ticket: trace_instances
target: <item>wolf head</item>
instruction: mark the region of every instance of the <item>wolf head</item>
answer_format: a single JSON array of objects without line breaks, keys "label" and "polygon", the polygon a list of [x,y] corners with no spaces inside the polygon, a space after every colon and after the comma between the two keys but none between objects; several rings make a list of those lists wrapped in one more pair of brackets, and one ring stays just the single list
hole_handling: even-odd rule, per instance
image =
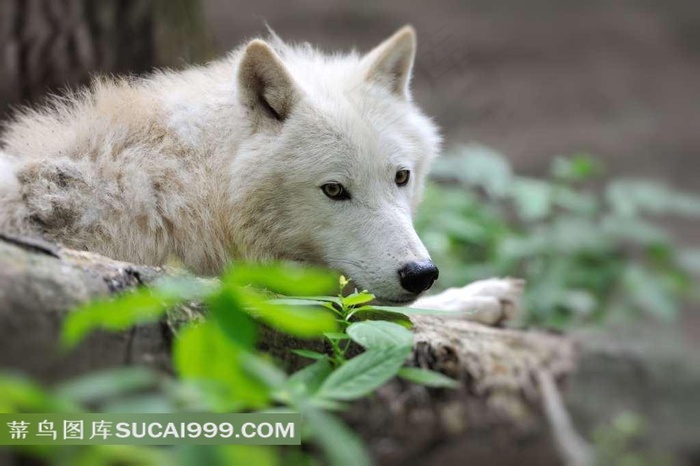
[{"label": "wolf head", "polygon": [[350,276],[359,289],[367,289],[383,302],[401,304],[410,302],[431,286],[439,273],[412,226],[412,215],[420,200],[430,160],[438,154],[440,141],[436,127],[411,101],[409,86],[415,53],[416,41],[414,29],[407,25],[366,55],[324,55],[307,46],[290,46],[275,37],[269,42],[254,40],[239,52],[237,75],[238,95],[249,135],[241,142],[233,167],[234,193],[243,212],[235,229],[240,236],[237,242],[244,256],[256,259],[291,259],[328,266]]}]

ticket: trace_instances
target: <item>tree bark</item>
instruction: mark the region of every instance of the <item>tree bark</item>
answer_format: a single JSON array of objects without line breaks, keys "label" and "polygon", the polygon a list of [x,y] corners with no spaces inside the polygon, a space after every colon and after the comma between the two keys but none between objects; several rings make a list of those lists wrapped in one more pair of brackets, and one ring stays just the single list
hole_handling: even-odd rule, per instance
[{"label": "tree bark", "polygon": [[144,73],[157,66],[171,66],[202,61],[210,57],[212,52],[210,40],[204,24],[200,0],[4,0],[0,4],[0,118],[8,111],[10,105],[31,103],[48,92],[59,92],[67,87],[73,88],[87,83],[93,73],[109,74]]},{"label": "tree bark", "polygon": [[[415,346],[408,364],[440,371],[461,381],[458,390],[427,389],[396,378],[378,390],[374,396],[358,401],[343,417],[365,439],[379,464],[393,465],[500,464],[564,464],[559,446],[568,442],[561,432],[552,430],[552,417],[571,411],[574,425],[587,435],[623,409],[633,409],[646,417],[655,430],[652,445],[670,453],[681,464],[694,464],[699,456],[700,372],[689,355],[633,351],[623,338],[612,339],[604,333],[565,335],[533,330],[492,328],[465,321],[442,321],[434,317],[420,316],[414,319]],[[179,324],[202,315],[198,303],[188,303],[157,324],[141,325],[125,333],[97,332],[67,355],[56,350],[62,321],[74,306],[96,297],[121,292],[177,271],[120,262],[91,253],[75,251],[39,241],[0,235],[0,367],[19,370],[48,383],[102,368],[140,364],[170,372],[170,342]],[[303,363],[288,350],[310,345],[267,329],[262,333],[263,347],[291,368]],[[553,382],[543,391],[543,378],[556,383],[565,396],[566,405],[544,392],[559,392]],[[568,419],[553,425],[565,430]]]}]

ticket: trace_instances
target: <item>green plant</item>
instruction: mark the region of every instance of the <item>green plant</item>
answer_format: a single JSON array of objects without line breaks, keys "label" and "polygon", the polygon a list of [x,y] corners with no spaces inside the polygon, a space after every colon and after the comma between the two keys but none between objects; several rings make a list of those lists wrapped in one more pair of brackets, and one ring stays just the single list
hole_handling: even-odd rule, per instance
[{"label": "green plant", "polygon": [[586,155],[554,158],[548,179],[516,176],[504,156],[481,146],[464,146],[438,160],[415,226],[442,272],[437,287],[461,286],[472,281],[494,276],[517,276],[527,279],[526,298],[527,322],[559,327],[575,323],[617,319],[643,312],[661,319],[672,319],[684,299],[692,294],[692,274],[700,270],[699,251],[678,248],[664,225],[667,216],[700,217],[700,197],[675,191],[655,182],[634,179],[600,180],[604,169],[598,161]]},{"label": "green plant", "polygon": [[626,411],[616,415],[609,423],[596,427],[592,434],[596,456],[596,464],[601,465],[642,466],[669,466],[675,464],[673,458],[668,455],[648,449],[649,431],[647,423],[643,418],[632,412]]},{"label": "green plant", "polygon": [[[329,462],[336,465],[361,465],[371,463],[362,443],[334,414],[348,402],[368,395],[395,376],[434,387],[454,387],[457,383],[441,374],[417,368],[403,368],[412,348],[413,339],[406,313],[420,313],[416,309],[372,306],[372,294],[357,291],[347,296],[321,296],[338,286],[336,277],[326,272],[308,268],[236,264],[217,284],[190,277],[168,278],[113,299],[89,303],[69,315],[64,325],[63,344],[70,349],[94,329],[124,330],[136,324],[161,319],[167,310],[185,300],[198,300],[207,303],[209,318],[187,324],[178,332],[173,349],[173,363],[179,378],[172,378],[140,368],[127,368],[91,374],[47,392],[29,381],[12,378],[0,379],[4,412],[33,411],[112,411],[149,412],[201,411],[224,412],[275,410],[302,412],[306,436],[322,449]],[[299,338],[325,338],[332,349],[331,355],[301,349],[296,353],[315,361],[289,376],[268,356],[256,349],[260,323]],[[236,457],[245,464],[276,464],[279,458],[270,448],[246,446],[206,447],[176,447],[177,456],[187,459],[184,464],[227,463],[227,458]],[[83,447],[71,449],[73,455],[89,457],[92,464],[166,464],[173,451],[125,447]],[[65,462],[66,455],[44,454],[49,450],[38,448],[33,451],[58,464]],[[347,358],[351,343],[365,349],[355,357]],[[293,461],[298,464],[311,460],[298,451]],[[341,276],[341,290],[348,283]]]}]

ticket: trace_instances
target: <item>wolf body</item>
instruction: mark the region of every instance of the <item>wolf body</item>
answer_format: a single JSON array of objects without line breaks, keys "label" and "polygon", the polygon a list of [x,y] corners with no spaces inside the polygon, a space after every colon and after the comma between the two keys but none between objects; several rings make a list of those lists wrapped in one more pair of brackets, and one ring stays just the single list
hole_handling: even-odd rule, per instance
[{"label": "wolf body", "polygon": [[414,301],[438,275],[412,225],[412,214],[419,203],[430,161],[440,152],[440,138],[435,124],[412,102],[409,86],[416,48],[415,30],[406,26],[367,54],[324,54],[308,45],[289,45],[273,35],[266,41],[255,39],[218,61],[177,72],[158,72],[145,78],[99,79],[86,90],[51,99],[47,105],[18,113],[0,137],[0,231],[42,236],[73,248],[89,250],[130,262],[158,265],[175,256],[196,273],[217,275],[231,259],[300,261],[338,269],[387,303],[402,304]]}]

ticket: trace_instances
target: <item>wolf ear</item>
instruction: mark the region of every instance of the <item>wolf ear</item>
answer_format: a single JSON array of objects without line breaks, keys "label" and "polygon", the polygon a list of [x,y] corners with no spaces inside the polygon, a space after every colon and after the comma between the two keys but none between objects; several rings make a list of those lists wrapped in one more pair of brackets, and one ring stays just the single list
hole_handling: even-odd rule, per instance
[{"label": "wolf ear", "polygon": [[290,74],[275,51],[264,41],[255,39],[246,46],[239,64],[238,75],[238,82],[241,101],[245,106],[262,115],[283,122],[289,115],[299,95],[297,88]]},{"label": "wolf ear", "polygon": [[410,100],[409,86],[416,50],[416,32],[412,26],[408,25],[401,28],[393,35],[371,51],[362,59],[366,69],[365,79],[370,82],[376,82],[388,87],[391,92],[398,96],[407,100]]}]

